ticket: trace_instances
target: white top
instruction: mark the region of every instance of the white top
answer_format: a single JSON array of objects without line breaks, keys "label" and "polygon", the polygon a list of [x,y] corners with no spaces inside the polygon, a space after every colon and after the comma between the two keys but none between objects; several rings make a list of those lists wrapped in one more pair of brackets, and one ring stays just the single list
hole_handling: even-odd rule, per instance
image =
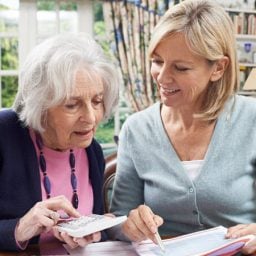
[{"label": "white top", "polygon": [[186,172],[186,173],[193,182],[196,178],[197,178],[201,171],[203,163],[204,163],[204,160],[194,160],[190,161],[182,161],[182,164]]}]

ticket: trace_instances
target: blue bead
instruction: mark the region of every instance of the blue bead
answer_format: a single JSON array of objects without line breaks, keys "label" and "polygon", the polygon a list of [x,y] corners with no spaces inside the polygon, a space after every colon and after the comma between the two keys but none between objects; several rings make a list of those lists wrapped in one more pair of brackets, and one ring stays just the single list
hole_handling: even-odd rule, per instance
[{"label": "blue bead", "polygon": [[73,190],[76,190],[77,188],[77,179],[75,173],[72,173],[71,176],[71,183]]},{"label": "blue bead", "polygon": [[70,151],[69,161],[71,169],[75,168],[75,157],[73,153],[71,152]]},{"label": "blue bead", "polygon": [[72,204],[75,209],[77,209],[78,208],[78,204],[79,202],[77,193],[74,193],[72,197]]},{"label": "blue bead", "polygon": [[39,161],[40,167],[42,171],[42,172],[46,172],[46,163],[45,159],[43,155],[40,155],[39,157]]},{"label": "blue bead", "polygon": [[48,176],[44,176],[44,177],[43,181],[45,190],[47,194],[50,194],[51,190],[51,184],[49,179]]}]

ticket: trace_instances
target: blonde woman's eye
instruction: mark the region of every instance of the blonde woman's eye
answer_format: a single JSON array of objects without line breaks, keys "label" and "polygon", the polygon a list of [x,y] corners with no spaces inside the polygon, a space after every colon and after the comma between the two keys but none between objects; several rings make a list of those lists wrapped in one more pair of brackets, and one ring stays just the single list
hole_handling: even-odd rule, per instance
[{"label": "blonde woman's eye", "polygon": [[151,62],[155,64],[158,64],[159,65],[163,63],[163,61],[158,59],[151,59]]},{"label": "blonde woman's eye", "polygon": [[189,68],[181,66],[175,66],[176,70],[180,71],[181,72],[185,72],[183,71],[191,70]]}]

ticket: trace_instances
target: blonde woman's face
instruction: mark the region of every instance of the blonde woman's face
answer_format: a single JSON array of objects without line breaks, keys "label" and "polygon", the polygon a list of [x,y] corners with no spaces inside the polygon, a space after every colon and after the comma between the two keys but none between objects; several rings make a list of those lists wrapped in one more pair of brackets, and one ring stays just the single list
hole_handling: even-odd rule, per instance
[{"label": "blonde woman's face", "polygon": [[215,64],[210,65],[207,60],[194,54],[189,48],[186,43],[184,35],[181,32],[165,39],[165,40],[158,44],[152,57],[151,74],[157,84],[161,99],[164,105],[176,108],[181,108],[198,109],[207,87],[212,86],[208,83],[213,79],[213,75],[216,69]]},{"label": "blonde woman's face", "polygon": [[47,115],[47,125],[45,133],[42,135],[44,143],[51,148],[59,150],[65,150],[76,147],[84,148],[88,147],[91,143],[96,130],[96,127],[103,118],[104,114],[103,93],[104,88],[101,79],[95,75],[89,76],[85,70],[80,70],[76,73],[75,82],[75,89],[70,98],[68,99],[59,106],[49,109]]}]

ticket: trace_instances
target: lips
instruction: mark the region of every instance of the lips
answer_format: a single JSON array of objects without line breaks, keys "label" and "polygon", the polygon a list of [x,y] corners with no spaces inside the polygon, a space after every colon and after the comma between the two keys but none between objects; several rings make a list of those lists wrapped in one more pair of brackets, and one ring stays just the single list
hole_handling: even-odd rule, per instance
[{"label": "lips", "polygon": [[75,133],[78,135],[83,136],[90,135],[93,131],[93,129],[89,129],[91,130],[81,131],[76,131]]},{"label": "lips", "polygon": [[164,93],[172,94],[176,93],[180,91],[180,89],[176,88],[166,88],[162,86],[160,86],[160,90]]}]

